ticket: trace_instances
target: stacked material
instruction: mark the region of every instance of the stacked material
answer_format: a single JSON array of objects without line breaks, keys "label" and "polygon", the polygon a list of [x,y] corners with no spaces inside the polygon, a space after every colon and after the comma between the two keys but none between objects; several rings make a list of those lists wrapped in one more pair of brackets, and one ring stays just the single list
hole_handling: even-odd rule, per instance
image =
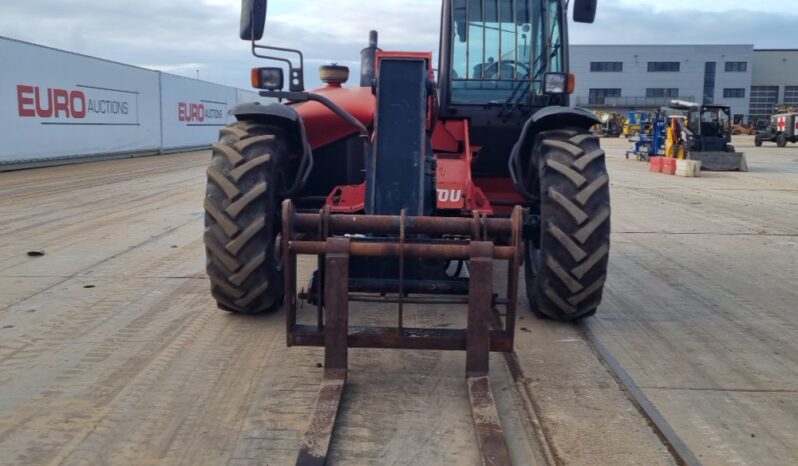
[{"label": "stacked material", "polygon": [[701,165],[701,161],[693,160],[676,160],[676,167],[675,174],[676,176],[691,177],[700,177]]},{"label": "stacked material", "polygon": [[652,172],[656,172],[685,177],[700,177],[701,167],[701,161],[676,159],[668,157],[650,157],[649,170]]}]

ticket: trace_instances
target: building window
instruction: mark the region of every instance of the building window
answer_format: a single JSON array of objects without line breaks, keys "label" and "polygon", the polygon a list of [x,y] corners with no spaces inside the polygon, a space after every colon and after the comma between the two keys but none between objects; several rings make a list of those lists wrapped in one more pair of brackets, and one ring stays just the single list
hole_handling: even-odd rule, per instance
[{"label": "building window", "polygon": [[723,94],[724,98],[745,98],[745,89],[743,88],[725,88]]},{"label": "building window", "polygon": [[784,104],[789,107],[798,108],[798,86],[785,86],[784,97]]},{"label": "building window", "polygon": [[659,98],[668,97],[679,98],[679,88],[647,88],[646,91],[646,97],[651,98]]},{"label": "building window", "polygon": [[680,72],[680,62],[648,62],[648,72]]},{"label": "building window", "polygon": [[725,72],[747,72],[747,62],[725,62]]},{"label": "building window", "polygon": [[703,103],[706,104],[713,104],[714,100],[716,77],[716,62],[705,62],[705,71]]},{"label": "building window", "polygon": [[590,72],[623,72],[623,62],[591,62],[590,67]]},{"label": "building window", "polygon": [[750,94],[750,107],[749,116],[753,121],[764,120],[769,118],[773,114],[775,105],[778,104],[779,90],[779,86],[752,86]]},{"label": "building window", "polygon": [[621,98],[621,89],[589,89],[589,104],[600,105],[605,104],[607,98]]}]

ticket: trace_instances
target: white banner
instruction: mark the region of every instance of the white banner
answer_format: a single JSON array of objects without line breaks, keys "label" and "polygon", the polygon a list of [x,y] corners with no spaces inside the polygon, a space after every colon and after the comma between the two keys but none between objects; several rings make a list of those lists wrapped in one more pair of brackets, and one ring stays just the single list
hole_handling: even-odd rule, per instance
[{"label": "white banner", "polygon": [[5,142],[0,147],[0,163],[41,160],[50,158],[148,151],[157,151],[160,145],[160,129],[158,72],[148,70],[7,39],[0,38],[0,125]]},{"label": "white banner", "polygon": [[227,115],[228,110],[237,104],[237,89],[218,85],[194,79],[165,74],[161,74],[163,149],[209,145],[217,141],[220,129],[236,119]]},{"label": "white banner", "polygon": [[276,99],[270,98],[265,98],[260,96],[257,91],[252,91],[248,90],[238,89],[237,92],[237,104],[253,102],[259,102],[265,104],[276,102]]}]

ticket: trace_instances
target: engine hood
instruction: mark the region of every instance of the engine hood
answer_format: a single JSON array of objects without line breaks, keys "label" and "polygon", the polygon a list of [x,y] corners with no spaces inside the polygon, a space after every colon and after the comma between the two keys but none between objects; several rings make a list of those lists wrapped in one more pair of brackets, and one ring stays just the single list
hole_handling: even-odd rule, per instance
[{"label": "engine hood", "polygon": [[[312,101],[292,105],[302,118],[306,130],[308,141],[312,149],[316,149],[357,133],[355,128],[322,104]],[[322,95],[331,100],[352,115],[367,127],[372,127],[375,113],[376,100],[370,88],[364,87],[348,87],[327,86],[310,92]]]}]

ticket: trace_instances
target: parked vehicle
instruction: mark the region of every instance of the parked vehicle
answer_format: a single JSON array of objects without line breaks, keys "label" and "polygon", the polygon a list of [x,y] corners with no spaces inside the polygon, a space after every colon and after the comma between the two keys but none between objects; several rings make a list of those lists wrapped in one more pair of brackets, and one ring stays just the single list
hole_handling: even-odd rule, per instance
[{"label": "parked vehicle", "polygon": [[671,116],[671,123],[668,133],[666,145],[666,156],[672,158],[697,160],[701,161],[702,170],[713,171],[748,171],[745,154],[736,151],[731,142],[731,114],[729,106],[719,105],[701,105],[693,102],[673,101],[668,108],[681,112],[681,116]]},{"label": "parked vehicle", "polygon": [[763,142],[775,142],[778,147],[782,148],[786,146],[788,142],[793,143],[798,142],[798,113],[785,113],[774,115],[770,118],[766,127],[762,130],[758,132],[755,138],[755,145],[758,147],[762,146]]},{"label": "parked vehicle", "polygon": [[[520,267],[524,266],[529,306],[534,315],[571,322],[594,315],[600,303],[607,274],[610,233],[609,177],[599,139],[588,130],[600,121],[589,111],[568,106],[576,79],[568,71],[567,6],[573,5],[575,22],[593,22],[597,1],[443,0],[437,80],[432,53],[379,50],[375,30],[362,54],[359,86],[345,86],[350,70],[338,65],[321,67],[322,88],[306,92],[302,52],[260,44],[266,17],[266,0],[244,0],[240,37],[250,42],[254,55],[289,66],[287,80],[282,67],[259,67],[252,70],[253,87],[283,103],[238,105],[230,111],[238,121],[221,130],[221,140],[214,146],[205,199],[207,273],[217,305],[230,313],[259,314],[284,303],[288,345],[325,347],[324,380],[298,464],[323,464],[347,376],[348,347],[465,350],[468,386],[476,422],[487,426],[476,430],[485,465],[510,463],[487,377],[489,351],[513,351]],[[467,329],[407,328],[403,303],[467,304]],[[349,300],[397,304],[395,327],[349,327]],[[305,291],[297,293],[297,255],[317,255],[319,266]],[[506,262],[507,286],[500,295],[493,293],[494,260]],[[314,323],[308,324],[297,301],[309,301]],[[493,313],[494,305],[502,308],[502,318]]]}]

